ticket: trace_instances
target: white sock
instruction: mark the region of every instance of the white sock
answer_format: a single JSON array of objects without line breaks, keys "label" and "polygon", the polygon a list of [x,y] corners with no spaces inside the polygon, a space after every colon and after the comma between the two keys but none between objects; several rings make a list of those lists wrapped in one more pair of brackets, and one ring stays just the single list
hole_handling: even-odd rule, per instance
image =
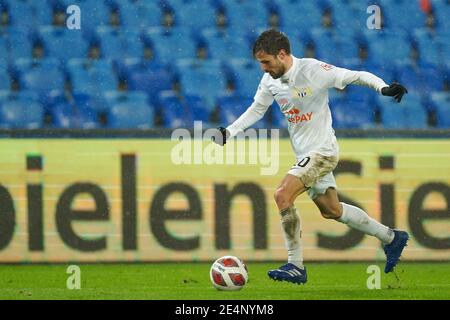
[{"label": "white sock", "polygon": [[393,230],[368,216],[368,214],[359,208],[351,205],[346,204],[341,202],[343,209],[343,213],[341,217],[337,221],[341,222],[348,225],[350,227],[356,229],[365,233],[376,237],[380,240],[385,244],[391,243],[394,237],[394,233]]},{"label": "white sock", "polygon": [[295,207],[291,206],[290,208],[284,210],[280,213],[282,217],[281,220],[281,225],[285,241],[285,245],[288,251],[288,263],[292,263],[301,269],[303,269],[303,259],[301,243],[301,235],[300,218]]}]

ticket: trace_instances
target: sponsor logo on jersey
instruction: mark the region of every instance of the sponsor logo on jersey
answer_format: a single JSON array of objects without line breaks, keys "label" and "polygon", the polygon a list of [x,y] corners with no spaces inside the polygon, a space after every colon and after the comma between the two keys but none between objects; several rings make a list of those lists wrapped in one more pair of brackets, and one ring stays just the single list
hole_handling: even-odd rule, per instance
[{"label": "sponsor logo on jersey", "polygon": [[312,118],[313,112],[303,113],[300,112],[302,111],[296,108],[294,108],[290,110],[282,113],[284,113],[286,115],[288,122],[293,123],[297,123],[310,121]]}]

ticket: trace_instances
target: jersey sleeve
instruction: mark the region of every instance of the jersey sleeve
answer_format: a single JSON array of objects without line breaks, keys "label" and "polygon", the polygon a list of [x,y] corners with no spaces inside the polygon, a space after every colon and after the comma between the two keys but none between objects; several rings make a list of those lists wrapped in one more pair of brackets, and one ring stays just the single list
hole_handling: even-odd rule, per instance
[{"label": "jersey sleeve", "polygon": [[254,97],[255,102],[259,103],[260,105],[269,106],[273,104],[274,98],[272,94],[268,88],[266,82],[265,84],[266,74],[261,80],[256,93]]},{"label": "jersey sleeve", "polygon": [[310,73],[313,83],[324,89],[335,88],[343,90],[347,85],[352,84],[366,86],[380,92],[383,87],[388,85],[380,78],[368,72],[362,71],[355,71],[335,66],[316,60],[316,63],[311,66]]}]

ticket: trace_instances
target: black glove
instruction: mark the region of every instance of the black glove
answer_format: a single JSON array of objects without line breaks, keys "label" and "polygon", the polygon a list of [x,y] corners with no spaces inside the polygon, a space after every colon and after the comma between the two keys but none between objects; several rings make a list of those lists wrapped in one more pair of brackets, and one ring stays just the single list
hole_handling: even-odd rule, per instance
[{"label": "black glove", "polygon": [[387,96],[393,96],[396,101],[400,103],[404,94],[409,92],[407,90],[405,87],[398,83],[394,82],[389,87],[385,87],[381,89],[381,91],[382,95]]},{"label": "black glove", "polygon": [[226,143],[227,138],[230,136],[229,132],[224,127],[220,127],[216,129],[219,131],[216,136],[212,136],[212,141],[216,143],[221,146],[225,145]]}]

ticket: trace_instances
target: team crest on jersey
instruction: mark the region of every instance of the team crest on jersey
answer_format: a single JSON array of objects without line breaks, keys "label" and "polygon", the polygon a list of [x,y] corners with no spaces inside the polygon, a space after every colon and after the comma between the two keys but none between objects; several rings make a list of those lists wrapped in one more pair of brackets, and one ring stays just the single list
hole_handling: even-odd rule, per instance
[{"label": "team crest on jersey", "polygon": [[308,87],[309,88],[295,88],[294,91],[294,96],[299,96],[297,97],[303,98],[312,95],[312,89]]},{"label": "team crest on jersey", "polygon": [[287,118],[288,122],[293,123],[306,122],[311,120],[312,118],[313,112],[303,113],[302,113],[300,109],[294,108],[293,108],[288,111],[284,112],[283,112]]}]

